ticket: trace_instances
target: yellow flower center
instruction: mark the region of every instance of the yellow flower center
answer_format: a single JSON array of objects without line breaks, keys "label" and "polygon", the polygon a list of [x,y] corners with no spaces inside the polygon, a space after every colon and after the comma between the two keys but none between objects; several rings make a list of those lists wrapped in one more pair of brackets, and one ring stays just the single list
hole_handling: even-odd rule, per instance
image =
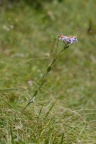
[{"label": "yellow flower center", "polygon": [[72,38],[74,36],[70,36],[67,38]]},{"label": "yellow flower center", "polygon": [[61,34],[60,33],[59,37],[62,38],[65,36]]}]

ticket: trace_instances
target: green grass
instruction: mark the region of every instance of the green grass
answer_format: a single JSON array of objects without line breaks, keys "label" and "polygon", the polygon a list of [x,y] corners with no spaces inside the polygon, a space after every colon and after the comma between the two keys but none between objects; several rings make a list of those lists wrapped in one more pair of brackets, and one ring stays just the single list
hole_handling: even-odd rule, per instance
[{"label": "green grass", "polygon": [[[95,0],[74,0],[74,2],[71,0],[54,0],[50,2],[46,1],[37,1],[31,7],[29,1],[24,1],[10,5],[6,3],[0,6],[0,144],[70,144],[96,144],[96,49],[95,51],[96,43],[96,21],[95,17],[96,11],[95,4]],[[34,91],[38,86],[38,82],[42,77],[45,70],[52,60],[56,52],[56,39],[59,33],[63,33],[65,35],[77,35],[78,43],[73,44],[69,49],[67,49],[54,66],[53,70],[49,74],[47,78],[47,82],[42,88],[36,97],[34,103],[30,104],[22,114],[21,112],[31,97]],[[60,41],[58,51],[64,46]]]}]

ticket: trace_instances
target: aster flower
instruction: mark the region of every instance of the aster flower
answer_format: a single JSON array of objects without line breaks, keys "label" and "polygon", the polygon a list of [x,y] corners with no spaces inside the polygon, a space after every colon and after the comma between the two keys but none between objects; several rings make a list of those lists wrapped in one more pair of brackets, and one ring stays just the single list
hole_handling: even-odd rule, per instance
[{"label": "aster flower", "polygon": [[61,40],[66,43],[72,44],[76,41],[77,43],[78,41],[76,36],[65,36],[61,34],[58,36],[59,41],[60,40]]},{"label": "aster flower", "polygon": [[70,43],[71,44],[75,42],[75,41],[78,42],[77,38],[75,37],[77,36],[69,36],[66,42]]},{"label": "aster flower", "polygon": [[58,36],[58,39],[63,41],[66,42],[67,42],[68,36],[65,36],[61,34]]}]

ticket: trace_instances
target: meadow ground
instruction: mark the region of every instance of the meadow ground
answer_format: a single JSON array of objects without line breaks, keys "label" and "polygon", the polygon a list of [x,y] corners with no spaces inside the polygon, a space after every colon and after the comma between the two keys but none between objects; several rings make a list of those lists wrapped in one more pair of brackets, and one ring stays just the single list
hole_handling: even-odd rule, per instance
[{"label": "meadow ground", "polygon": [[[96,13],[95,0],[73,0],[56,0],[48,1],[40,0],[32,1],[23,0],[19,2],[0,1],[0,144],[71,144],[96,144],[96,48]],[[69,49],[66,49],[55,64],[52,70],[48,75],[46,83],[39,92],[33,103],[28,106],[22,114],[22,110],[28,102],[36,88],[38,88],[38,83],[46,69],[56,54],[63,47],[63,43],[59,40],[58,50],[56,44],[59,32],[68,35],[76,35],[78,39],[78,43],[71,45]]]}]

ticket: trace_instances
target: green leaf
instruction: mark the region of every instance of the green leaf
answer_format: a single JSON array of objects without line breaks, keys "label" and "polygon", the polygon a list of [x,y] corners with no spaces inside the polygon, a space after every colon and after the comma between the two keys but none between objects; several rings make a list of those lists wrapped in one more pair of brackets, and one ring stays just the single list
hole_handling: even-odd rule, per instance
[{"label": "green leaf", "polygon": [[70,48],[69,47],[69,45],[67,45],[64,49]]},{"label": "green leaf", "polygon": [[47,71],[48,73],[51,69],[51,66],[48,66]]}]

